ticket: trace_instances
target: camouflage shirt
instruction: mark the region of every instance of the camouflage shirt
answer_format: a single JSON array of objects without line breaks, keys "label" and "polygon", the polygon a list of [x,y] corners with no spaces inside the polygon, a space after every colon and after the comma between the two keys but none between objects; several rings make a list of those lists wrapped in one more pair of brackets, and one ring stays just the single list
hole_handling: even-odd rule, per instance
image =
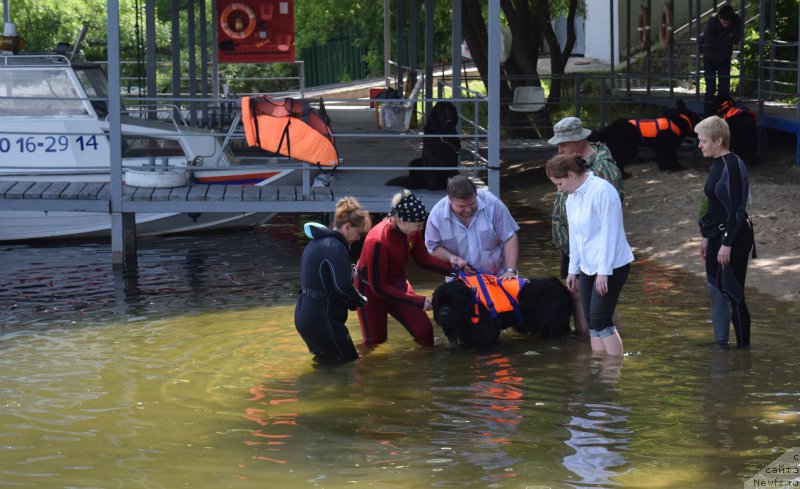
[{"label": "camouflage shirt", "polygon": [[[592,171],[595,175],[608,181],[617,189],[621,201],[624,200],[624,191],[620,172],[608,148],[603,143],[589,143],[596,152],[587,158],[587,170]],[[567,194],[558,191],[555,195],[552,218],[553,245],[565,254],[569,255],[569,239],[566,206]]]}]

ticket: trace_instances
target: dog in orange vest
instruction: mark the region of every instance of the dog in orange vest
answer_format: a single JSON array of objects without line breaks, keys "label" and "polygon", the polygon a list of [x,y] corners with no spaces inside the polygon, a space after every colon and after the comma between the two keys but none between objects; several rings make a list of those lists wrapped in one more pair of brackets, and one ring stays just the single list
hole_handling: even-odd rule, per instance
[{"label": "dog in orange vest", "polygon": [[543,338],[557,338],[571,333],[570,323],[573,312],[572,300],[565,286],[555,277],[547,278],[517,279],[506,283],[491,275],[462,273],[449,282],[438,287],[434,292],[432,299],[434,317],[451,343],[473,346],[488,346],[497,342],[502,330],[510,328],[520,333],[532,334]]},{"label": "dog in orange vest", "polygon": [[730,150],[737,155],[748,165],[753,165],[757,164],[756,153],[758,142],[757,125],[758,127],[758,114],[752,111],[741,103],[736,103],[728,96],[718,96],[715,101],[715,113],[726,121],[729,127],[730,133]]},{"label": "dog in orange vest", "polygon": [[652,148],[655,154],[655,159],[659,169],[665,171],[679,171],[683,169],[677,158],[677,151],[686,137],[694,136],[694,127],[700,119],[698,115],[688,109],[682,101],[678,100],[676,109],[666,109],[661,117],[652,119],[621,118],[604,127],[592,132],[587,140],[606,143],[624,178],[630,175],[624,169],[635,161],[638,156],[639,147],[643,145]]}]

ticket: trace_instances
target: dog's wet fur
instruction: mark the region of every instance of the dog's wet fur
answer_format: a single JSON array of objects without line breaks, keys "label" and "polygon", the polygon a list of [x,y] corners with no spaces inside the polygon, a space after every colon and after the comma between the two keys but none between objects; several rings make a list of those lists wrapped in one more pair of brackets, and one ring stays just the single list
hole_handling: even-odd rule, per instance
[{"label": "dog's wet fur", "polygon": [[473,292],[465,282],[457,279],[439,286],[434,292],[432,300],[434,317],[451,343],[472,346],[488,346],[497,342],[502,330],[510,328],[520,333],[532,334],[544,338],[557,338],[571,333],[570,323],[573,312],[573,304],[570,294],[561,281],[554,277],[529,279],[522,288],[518,299],[522,320],[520,324],[514,311],[500,313],[496,319],[492,318],[488,309],[483,305],[479,304],[479,320],[477,324],[472,323],[471,317],[474,311]]},{"label": "dog's wet fur", "polygon": [[[424,137],[421,158],[416,158],[409,163],[409,167],[414,168],[439,167],[458,167],[461,147],[461,141],[457,134],[459,118],[457,109],[451,102],[441,101],[435,104],[428,116],[424,129],[424,135],[440,135],[436,137]],[[442,190],[446,188],[448,179],[459,173],[455,170],[451,171],[437,170],[414,170],[403,176],[396,177],[388,181],[387,185],[401,186],[412,189]]]}]

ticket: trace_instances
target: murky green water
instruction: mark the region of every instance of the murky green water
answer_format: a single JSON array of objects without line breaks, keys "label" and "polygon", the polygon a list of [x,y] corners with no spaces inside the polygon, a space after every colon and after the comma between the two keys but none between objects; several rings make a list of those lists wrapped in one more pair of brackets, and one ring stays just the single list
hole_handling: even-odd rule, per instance
[{"label": "murky green water", "polygon": [[[139,273],[122,279],[111,273],[108,246],[91,244],[42,248],[3,246],[0,298],[0,487],[146,488],[294,487],[735,488],[789,448],[800,445],[800,391],[795,336],[800,319],[798,307],[750,294],[754,325],[752,350],[713,350],[703,280],[638,260],[619,304],[627,356],[620,363],[591,356],[587,342],[574,339],[538,342],[509,333],[490,351],[449,349],[439,337],[435,348],[418,348],[398,323],[390,326],[390,340],[355,363],[337,369],[315,369],[293,325],[293,296],[302,241],[293,222],[284,222],[264,232],[202,238],[174,238],[142,242]],[[513,209],[523,223],[523,270],[534,276],[557,273],[557,257],[547,243],[550,230],[526,209]],[[417,274],[415,283],[428,292],[438,283],[436,277]],[[354,337],[361,337],[354,314],[349,323]]]}]

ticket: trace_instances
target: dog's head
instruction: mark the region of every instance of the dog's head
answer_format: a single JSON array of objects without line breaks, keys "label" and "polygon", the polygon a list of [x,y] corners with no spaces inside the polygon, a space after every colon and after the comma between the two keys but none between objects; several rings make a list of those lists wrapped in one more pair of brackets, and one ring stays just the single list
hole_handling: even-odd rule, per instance
[{"label": "dog's head", "polygon": [[676,103],[676,110],[668,109],[664,114],[679,126],[684,137],[692,136],[694,133],[694,128],[701,119],[700,115],[689,109],[681,99],[678,99]]},{"label": "dog's head", "polygon": [[449,341],[453,343],[458,342],[458,331],[470,323],[470,318],[474,311],[474,306],[471,289],[461,280],[454,280],[438,287],[434,292],[432,300],[434,319],[442,328]]},{"label": "dog's head", "polygon": [[424,133],[437,134],[435,133],[446,134],[455,134],[458,122],[458,111],[453,103],[444,101],[440,101],[435,104],[428,116],[428,119],[424,129]]},{"label": "dog's head", "polygon": [[729,95],[720,94],[715,97],[714,113],[720,117],[724,117],[728,110],[734,107],[735,104],[733,100]]},{"label": "dog's head", "polygon": [[475,318],[475,305],[472,289],[462,281],[457,279],[447,283],[443,284],[434,291],[432,300],[434,319],[441,327],[450,342],[476,346],[487,346],[496,342],[500,334],[500,329],[491,319],[484,306],[479,306],[479,315]]}]

